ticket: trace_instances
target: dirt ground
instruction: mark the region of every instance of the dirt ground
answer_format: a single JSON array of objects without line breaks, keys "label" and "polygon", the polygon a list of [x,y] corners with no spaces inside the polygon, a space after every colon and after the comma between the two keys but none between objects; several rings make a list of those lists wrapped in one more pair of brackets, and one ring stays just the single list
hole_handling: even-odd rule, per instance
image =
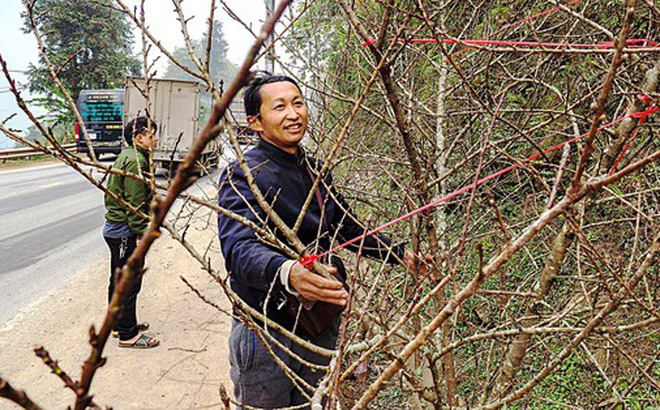
[{"label": "dirt ground", "polygon": [[[103,352],[108,361],[96,374],[91,389],[95,402],[103,408],[126,409],[187,409],[220,408],[219,388],[222,383],[231,392],[227,343],[230,327],[230,317],[201,301],[179,278],[184,276],[204,295],[226,310],[230,309],[229,303],[219,287],[168,233],[164,233],[147,257],[147,271],[138,300],[138,318],[151,324],[150,332],[162,341],[156,349],[140,350],[118,348],[116,339],[111,339]],[[91,350],[87,342],[89,325],[99,327],[105,315],[109,262],[107,258],[76,273],[68,283],[32,305],[18,320],[0,325],[0,376],[9,381],[14,388],[25,390],[34,401],[45,409],[64,409],[75,402],[75,397],[33,352],[34,346],[43,345],[73,379],[79,379],[82,367]],[[192,244],[208,245],[212,229],[197,229],[188,233],[186,237]],[[0,398],[0,409],[15,409],[20,407]],[[218,259],[217,239],[211,253]],[[222,266],[217,259],[212,266]]]}]

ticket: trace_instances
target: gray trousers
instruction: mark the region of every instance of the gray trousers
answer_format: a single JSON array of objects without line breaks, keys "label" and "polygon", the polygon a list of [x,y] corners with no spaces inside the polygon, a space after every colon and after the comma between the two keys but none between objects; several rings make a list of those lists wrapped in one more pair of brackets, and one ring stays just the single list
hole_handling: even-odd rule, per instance
[{"label": "gray trousers", "polygon": [[[284,372],[271,356],[256,334],[245,325],[233,319],[229,341],[230,355],[230,376],[234,386],[234,395],[237,402],[242,404],[265,409],[270,409],[300,405],[308,401],[294,383]],[[269,344],[279,359],[296,374],[313,386],[317,386],[325,372],[304,366],[298,361],[270,342]],[[311,352],[294,343],[285,336],[270,328],[269,333],[286,347],[308,362],[324,365],[328,364],[329,358]],[[339,320],[336,324],[311,342],[318,346],[330,349],[335,347],[338,332]]]}]

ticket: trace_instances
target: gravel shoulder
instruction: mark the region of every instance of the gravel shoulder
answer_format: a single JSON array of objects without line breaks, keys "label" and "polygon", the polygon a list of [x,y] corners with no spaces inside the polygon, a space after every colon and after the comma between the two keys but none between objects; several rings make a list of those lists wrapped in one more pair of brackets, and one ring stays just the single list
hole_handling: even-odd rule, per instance
[{"label": "gravel shoulder", "polygon": [[[116,339],[109,340],[104,352],[107,362],[96,374],[91,388],[95,402],[103,408],[126,409],[195,409],[220,407],[219,388],[222,383],[230,391],[227,339],[230,331],[230,317],[205,303],[183,283],[179,276],[184,277],[204,295],[226,311],[230,310],[230,305],[219,286],[177,242],[166,233],[157,241],[147,257],[147,271],[138,300],[138,318],[151,324],[150,332],[162,341],[156,349],[144,350],[118,348]],[[64,409],[75,402],[75,397],[33,352],[35,346],[43,345],[64,371],[75,380],[79,379],[82,367],[91,350],[87,340],[90,326],[99,327],[105,315],[109,252],[104,258],[80,270],[70,279],[7,322],[0,325],[0,375],[16,389],[25,390],[36,403],[47,409]],[[212,258],[220,258],[214,230],[199,228],[187,233],[186,239],[198,249],[205,249],[210,242]],[[0,409],[20,408],[8,401],[0,399]],[[221,260],[212,260],[212,266],[223,266]]]}]

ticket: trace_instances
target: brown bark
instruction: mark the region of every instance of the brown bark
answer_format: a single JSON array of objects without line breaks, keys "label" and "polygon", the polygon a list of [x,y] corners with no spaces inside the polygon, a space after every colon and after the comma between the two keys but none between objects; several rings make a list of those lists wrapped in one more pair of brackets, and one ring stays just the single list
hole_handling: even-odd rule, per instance
[{"label": "brown bark", "polygon": [[104,322],[98,335],[92,329],[90,337],[92,351],[84,364],[75,405],[75,410],[82,410],[88,407],[91,401],[89,391],[96,370],[104,364],[102,353],[111,330],[118,318],[119,310],[123,295],[130,287],[143,273],[144,259],[152,244],[161,234],[160,230],[171,207],[180,194],[194,182],[194,165],[207,144],[219,135],[223,128],[221,121],[230,103],[238,92],[248,81],[250,77],[250,70],[259,51],[267,37],[274,29],[275,24],[286,8],[290,1],[282,0],[269,20],[265,23],[261,33],[249,51],[243,64],[234,80],[230,85],[220,101],[215,105],[211,116],[205,126],[196,138],[185,161],[180,165],[175,178],[165,198],[154,206],[154,215],[145,234],[124,268],[124,274],[118,283]]},{"label": "brown bark", "polygon": [[[540,302],[547,296],[560,269],[569,246],[575,238],[568,225],[564,224],[561,231],[555,238],[551,251],[546,264],[540,275],[535,291],[536,297],[534,300],[527,304],[524,317],[520,322],[521,326],[525,328],[529,328],[533,327],[539,323],[541,316],[537,313],[540,306]],[[491,393],[491,397],[499,398],[506,394],[510,388],[513,380],[527,352],[532,335],[528,333],[522,333],[513,339],[510,346],[507,355]]]},{"label": "brown bark", "polygon": [[[651,163],[660,159],[660,150],[647,157],[611,175],[593,180],[568,193],[565,197],[554,206],[543,213],[520,234],[515,238],[496,256],[475,277],[450,299],[440,312],[408,343],[382,373],[377,380],[373,382],[353,408],[358,409],[365,408],[375,397],[387,381],[391,378],[400,370],[407,359],[427,342],[428,338],[469,298],[475,294],[486,280],[501,269],[510,259],[551,222],[585,197],[609,184],[613,183]],[[602,323],[602,319],[618,306],[619,300],[615,305],[608,304],[601,312],[597,318],[578,335],[578,343],[583,340],[594,328]],[[650,262],[645,261],[646,268],[640,267],[640,271],[635,276],[635,283],[640,280],[637,276],[644,273],[653,260],[658,246],[656,237],[652,250],[649,254]],[[575,346],[571,345],[566,348],[558,358],[559,362],[553,361],[549,366],[550,371],[556,367],[572,350]],[[525,393],[547,376],[549,372],[543,371],[541,375],[523,388]],[[520,389],[507,398],[509,401],[513,397],[519,399],[523,390]]]},{"label": "brown bark", "polygon": [[[415,194],[420,204],[425,204],[431,201],[430,191],[416,150],[408,122],[392,77],[392,65],[387,61],[380,69],[380,77],[385,89],[387,100],[394,113],[397,129],[403,141],[413,178]],[[448,405],[455,405],[458,391],[456,375],[454,365],[453,354],[449,353],[441,358],[446,386],[446,400]],[[423,225],[426,231],[430,250],[434,253],[435,265],[440,267],[440,256],[437,252],[440,248],[433,212],[431,212],[421,217]],[[360,24],[352,9],[346,5],[344,1],[340,2],[352,25],[362,37],[364,41],[370,41],[369,36]],[[382,61],[383,54],[380,48],[384,40],[385,22],[381,28],[381,35],[376,43],[369,46],[370,51],[377,61]],[[452,330],[444,327],[440,337],[444,339]],[[444,305],[445,300],[442,294],[438,294],[440,305]]]},{"label": "brown bark", "polygon": [[[538,324],[540,317],[537,311],[539,304],[550,291],[557,273],[560,269],[567,249],[573,240],[574,236],[571,232],[568,223],[564,223],[563,227],[555,239],[547,262],[540,275],[536,291],[537,297],[535,301],[527,305],[524,317],[520,322],[523,327],[528,328]],[[502,368],[490,394],[494,398],[500,398],[508,393],[514,378],[527,352],[532,334],[521,334],[512,341]],[[608,172],[623,144],[627,140],[637,124],[637,120],[629,117],[619,125],[617,132],[618,137],[610,146],[605,155],[605,159],[601,165],[601,172]],[[649,95],[657,90],[660,76],[660,60],[652,68],[647,71],[642,89],[645,94]],[[631,113],[643,111],[648,106],[638,98],[630,111]]]},{"label": "brown bark", "polygon": [[[616,138],[609,147],[605,153],[600,165],[600,173],[608,172],[614,164],[622,149],[625,143],[630,137],[632,132],[639,124],[641,120],[634,118],[626,118],[618,127],[616,131]],[[660,81],[660,61],[657,61],[653,67],[647,71],[643,85],[642,90],[645,96],[650,96],[658,90],[658,85]],[[647,110],[649,106],[645,101],[640,98],[635,98],[629,111],[629,115]]]},{"label": "brown bark", "polygon": [[656,234],[654,239],[640,265],[634,274],[616,294],[611,301],[598,311],[598,312],[580,332],[577,336],[572,339],[562,350],[559,354],[552,359],[544,369],[522,387],[501,400],[480,408],[484,409],[497,409],[522,397],[530,391],[547,376],[565,359],[570,355],[577,346],[581,343],[613,312],[617,309],[623,300],[635,287],[642,279],[648,270],[653,265],[660,247],[660,234]]},{"label": "brown bark", "polygon": [[15,403],[25,409],[30,410],[41,410],[42,408],[33,402],[24,391],[20,390],[16,390],[4,379],[0,378],[0,396],[9,400]]}]

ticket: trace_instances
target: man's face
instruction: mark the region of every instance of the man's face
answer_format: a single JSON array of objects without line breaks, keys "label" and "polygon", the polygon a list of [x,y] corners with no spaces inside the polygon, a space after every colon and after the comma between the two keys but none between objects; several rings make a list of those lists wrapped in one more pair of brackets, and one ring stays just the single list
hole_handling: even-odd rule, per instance
[{"label": "man's face", "polygon": [[252,117],[251,128],[260,133],[264,140],[291,154],[295,154],[299,143],[306,131],[308,119],[307,109],[301,93],[295,85],[287,81],[264,84],[259,91],[262,101],[258,117]]},{"label": "man's face", "polygon": [[155,148],[156,142],[158,139],[156,132],[152,129],[143,131],[135,137],[135,144],[140,147],[149,151],[153,151]]}]

